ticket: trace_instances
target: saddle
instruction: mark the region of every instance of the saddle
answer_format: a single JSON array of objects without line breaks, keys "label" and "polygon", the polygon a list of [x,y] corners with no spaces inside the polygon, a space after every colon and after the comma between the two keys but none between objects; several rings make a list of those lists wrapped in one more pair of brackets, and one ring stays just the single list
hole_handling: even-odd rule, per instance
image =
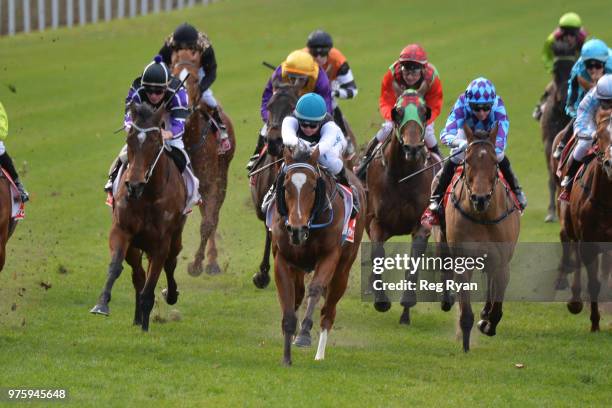
[{"label": "saddle", "polygon": [[[564,178],[568,170],[567,165],[575,147],[577,143],[577,139],[575,135],[573,135],[563,150],[562,154],[560,158],[556,173],[556,175],[560,180]],[[580,179],[586,167],[596,156],[598,150],[598,146],[594,144],[589,150],[583,161],[583,164],[578,171],[574,180]]]}]

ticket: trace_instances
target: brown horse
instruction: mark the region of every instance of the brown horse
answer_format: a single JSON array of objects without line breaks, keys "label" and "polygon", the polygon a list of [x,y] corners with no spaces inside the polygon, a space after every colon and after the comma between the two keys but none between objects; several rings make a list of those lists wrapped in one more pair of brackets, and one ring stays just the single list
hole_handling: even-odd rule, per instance
[{"label": "brown horse", "polygon": [[[144,331],[148,331],[150,314],[154,304],[154,291],[163,266],[166,273],[168,289],[161,292],[168,304],[175,304],[178,298],[177,286],[174,277],[178,254],[182,248],[181,237],[186,218],[184,214],[187,193],[180,171],[165,150],[160,127],[164,113],[164,109],[153,110],[145,104],[141,105],[133,104],[130,108],[134,122],[127,137],[128,155],[128,166],[120,181],[120,187],[115,197],[113,211],[113,220],[109,238],[111,261],[105,286],[96,305],[91,309],[91,313],[108,315],[112,287],[122,270],[122,263],[124,258],[132,268],[132,279],[136,295],[134,324],[141,325]],[[142,261],[143,252],[147,255],[149,262],[147,273],[143,270]]]},{"label": "brown horse", "polygon": [[[495,148],[495,141],[498,127],[497,123],[489,133],[478,131],[474,134],[466,124],[464,128],[468,143],[462,176],[452,185],[450,201],[445,209],[446,228],[442,240],[448,243],[451,256],[464,256],[464,248],[471,249],[468,244],[476,244],[479,255],[486,251],[488,257],[484,271],[487,276],[487,298],[478,326],[481,332],[489,336],[495,336],[497,326],[502,316],[502,304],[509,278],[509,266],[519,234],[520,226],[520,212],[504,184],[499,181],[499,174]],[[460,309],[459,325],[462,331],[464,351],[469,351],[470,333],[473,326],[474,318],[470,302],[470,291],[461,289],[458,294]],[[472,270],[456,275],[455,279],[463,284],[471,281]]]},{"label": "brown horse", "polygon": [[[608,250],[611,246],[599,244],[612,241],[612,188],[612,109],[599,108],[596,116],[597,130],[597,153],[596,160],[592,160],[587,166],[581,178],[575,182],[572,188],[568,210],[564,212],[564,221],[566,239],[577,243],[579,258],[586,268],[588,279],[588,288],[591,305],[591,312],[590,316],[592,332],[599,331],[600,314],[598,308],[598,300],[601,284],[598,277],[599,269],[598,255]],[[575,270],[573,282],[571,286],[572,296],[567,306],[571,313],[578,313],[582,310],[580,269]]]},{"label": "brown horse", "polygon": [[231,145],[230,150],[221,155],[217,152],[218,147],[217,136],[210,123],[211,119],[209,110],[205,103],[200,102],[201,94],[198,81],[199,56],[194,54],[189,50],[181,50],[174,54],[172,71],[174,76],[179,76],[184,70],[190,74],[185,83],[191,105],[191,113],[186,122],[185,133],[183,138],[186,150],[189,154],[194,172],[200,181],[199,190],[203,203],[200,207],[201,218],[200,231],[200,243],[196,251],[193,262],[188,265],[188,273],[193,276],[199,276],[203,270],[202,264],[205,257],[205,249],[207,259],[206,272],[212,275],[222,273],[217,261],[216,232],[219,221],[220,210],[226,196],[229,166],[235,151],[235,134],[231,120],[219,107],[221,117],[227,129]]},{"label": "brown horse", "polygon": [[[310,346],[313,311],[321,296],[325,293],[325,303],[321,311],[319,343],[315,359],[322,360],[324,356],[328,333],[331,329],[335,319],[337,303],[345,292],[351,267],[357,255],[363,232],[365,218],[364,211],[360,212],[355,224],[354,243],[341,241],[345,208],[335,180],[320,170],[317,163],[319,152],[318,148],[311,154],[309,148],[298,145],[293,152],[285,151],[285,166],[277,181],[276,204],[272,221],[272,246],[275,262],[275,279],[282,312],[282,328],[284,335],[284,365],[291,365],[291,342],[297,328],[297,311],[305,295],[304,274],[314,270],[308,293],[307,306],[295,344],[302,347]],[[357,186],[360,199],[364,202],[364,191],[353,174],[347,171],[351,183]]]},{"label": "brown horse", "polygon": [[6,245],[8,241],[15,229],[17,224],[17,221],[11,217],[12,206],[11,183],[1,171],[0,174],[0,271],[3,269],[6,258]]},{"label": "brown horse", "polygon": [[[268,103],[268,116],[266,142],[266,153],[260,156],[260,160],[254,167],[253,171],[265,168],[251,178],[251,195],[257,216],[261,221],[265,222],[265,216],[261,208],[264,199],[277,176],[281,164],[272,164],[281,158],[283,151],[281,128],[283,119],[292,113],[298,100],[298,89],[292,85],[278,82],[274,84],[274,92]],[[264,253],[257,273],[253,277],[253,282],[256,287],[263,289],[269,284],[271,238],[269,230],[264,223],[266,238]]]},{"label": "brown horse", "polygon": [[551,154],[553,150],[553,142],[560,131],[564,131],[570,120],[569,116],[565,113],[565,107],[568,89],[568,80],[576,58],[574,48],[567,46],[555,47],[555,58],[553,66],[553,80],[547,87],[545,105],[540,122],[546,162],[549,175],[548,183],[549,193],[549,203],[547,216],[545,218],[545,222],[551,222],[555,221],[557,216],[556,211],[557,193],[556,168],[551,167]]},{"label": "brown horse", "polygon": [[[430,189],[437,168],[417,174],[405,182],[397,183],[406,176],[417,173],[426,166],[439,162],[439,159],[429,154],[424,142],[424,131],[430,112],[419,92],[412,90],[407,90],[398,98],[398,102],[392,112],[394,127],[393,134],[377,156],[370,162],[367,174],[367,184],[368,212],[366,218],[366,230],[372,242],[372,259],[385,256],[383,244],[393,236],[411,234],[413,239],[411,257],[419,257],[425,250],[430,231],[421,225],[420,218],[429,201]],[[405,308],[400,319],[401,324],[410,324],[410,308],[416,304],[415,291],[405,291],[400,303]],[[374,305],[377,311],[384,312],[390,309],[391,303],[383,290],[374,290],[375,298]],[[407,280],[417,279],[415,275],[408,274]],[[410,115],[404,113],[410,111]]]}]

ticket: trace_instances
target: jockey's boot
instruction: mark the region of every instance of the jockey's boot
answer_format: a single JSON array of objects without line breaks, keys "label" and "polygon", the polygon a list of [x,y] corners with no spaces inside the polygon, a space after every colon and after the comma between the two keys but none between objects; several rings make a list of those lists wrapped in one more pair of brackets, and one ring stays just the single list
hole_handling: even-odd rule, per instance
[{"label": "jockey's boot", "polygon": [[527,200],[526,196],[522,190],[517,178],[511,167],[509,160],[506,155],[500,163],[499,162],[499,167],[504,177],[508,183],[511,189],[516,196],[522,211],[524,211],[527,205]]},{"label": "jockey's boot", "polygon": [[443,156],[439,148],[439,145],[437,144],[432,147],[427,149],[430,151],[430,152],[435,154],[441,159],[443,159]]},{"label": "jockey's boot", "polygon": [[20,197],[23,203],[29,201],[29,195],[24,186],[19,179],[19,175],[18,175],[11,158],[6,151],[4,154],[0,155],[0,165],[8,172],[16,186],[20,194]]},{"label": "jockey's boot", "polygon": [[561,156],[564,149],[567,144],[573,133],[573,127],[574,119],[572,119],[569,123],[564,129],[564,132],[558,145],[553,153],[553,157],[558,160]]},{"label": "jockey's boot", "polygon": [[212,116],[217,126],[217,129],[219,133],[219,137],[218,144],[219,142],[218,153],[223,154],[231,149],[231,144],[229,138],[228,132],[225,124],[222,119],[220,114],[220,110],[218,106],[214,107],[211,107]]},{"label": "jockey's boot", "polygon": [[358,166],[354,171],[357,176],[361,181],[365,182],[366,178],[367,170],[368,165],[371,160],[370,156],[372,155],[374,150],[378,144],[378,140],[375,136],[367,145],[365,154],[362,158]]},{"label": "jockey's boot", "polygon": [[119,156],[115,158],[115,159],[111,165],[111,167],[109,171],[108,179],[104,187],[104,191],[111,194],[114,181],[117,176],[117,175],[122,164],[122,163]]},{"label": "jockey's boot", "polygon": [[576,175],[583,162],[575,159],[572,154],[569,160],[568,169],[566,175],[561,182],[562,191],[558,199],[561,201],[569,202],[571,189]]},{"label": "jockey's boot", "polygon": [[556,147],[554,153],[553,151],[553,156],[556,160],[560,159],[561,156],[566,144],[562,141],[560,141],[558,145]]},{"label": "jockey's boot", "polygon": [[258,137],[258,141],[255,150],[253,154],[250,158],[248,163],[247,164],[246,168],[250,173],[260,157],[260,153],[265,143],[265,137],[260,134]]},{"label": "jockey's boot", "polygon": [[353,206],[351,214],[351,219],[354,219],[356,217],[360,210],[359,194],[357,189],[352,185],[350,183],[347,178],[344,166],[339,173],[335,175],[337,182],[347,187],[351,190],[353,198]]},{"label": "jockey's boot", "polygon": [[541,117],[543,113],[542,104],[540,103],[538,103],[534,109],[533,113],[532,111],[532,116],[536,121],[540,121]]},{"label": "jockey's boot", "polygon": [[453,163],[451,159],[445,162],[445,163],[437,185],[430,198],[430,204],[421,217],[421,224],[428,226],[439,225],[439,218],[442,207],[441,205],[445,193],[451,181],[457,167],[457,164]]}]

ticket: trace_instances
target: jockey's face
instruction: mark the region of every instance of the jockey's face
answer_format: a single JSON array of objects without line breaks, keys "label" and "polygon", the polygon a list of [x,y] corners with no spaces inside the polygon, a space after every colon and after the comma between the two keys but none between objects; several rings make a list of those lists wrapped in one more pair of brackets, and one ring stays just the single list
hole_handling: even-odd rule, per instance
[{"label": "jockey's face", "polygon": [[409,88],[414,85],[421,79],[422,75],[422,68],[423,68],[420,64],[410,63],[403,64],[401,68],[402,77]]},{"label": "jockey's face", "polygon": [[164,94],[164,90],[160,88],[155,88],[151,89],[147,89],[146,91],[147,97],[152,104],[155,105],[159,104],[163,98]]},{"label": "jockey's face", "polygon": [[320,65],[324,65],[328,60],[329,49],[327,48],[309,48],[310,53],[318,64]]},{"label": "jockey's face", "polygon": [[600,61],[596,60],[588,60],[586,61],[585,62],[585,66],[588,73],[593,81],[594,82],[595,82],[604,75],[604,63]]},{"label": "jockey's face", "polygon": [[289,74],[288,77],[289,82],[293,85],[299,89],[303,89],[306,86],[307,82],[307,77],[302,75],[299,75]]},{"label": "jockey's face", "polygon": [[479,121],[485,121],[488,117],[490,113],[492,108],[492,104],[482,103],[483,104],[475,103],[470,103],[470,107],[472,111],[475,115]]},{"label": "jockey's face", "polygon": [[306,136],[311,136],[315,134],[319,131],[320,125],[320,123],[303,121],[299,121],[299,124],[302,131]]}]

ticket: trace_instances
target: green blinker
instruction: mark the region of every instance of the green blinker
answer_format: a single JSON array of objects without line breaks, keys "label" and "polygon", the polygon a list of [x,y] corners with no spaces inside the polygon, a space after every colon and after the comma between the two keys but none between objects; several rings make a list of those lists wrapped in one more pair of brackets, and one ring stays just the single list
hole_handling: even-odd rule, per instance
[{"label": "green blinker", "polygon": [[402,120],[399,127],[396,128],[396,136],[401,139],[401,130],[409,121],[413,121],[417,123],[423,133],[424,126],[419,115],[417,106],[414,104],[408,104],[404,109]]}]

